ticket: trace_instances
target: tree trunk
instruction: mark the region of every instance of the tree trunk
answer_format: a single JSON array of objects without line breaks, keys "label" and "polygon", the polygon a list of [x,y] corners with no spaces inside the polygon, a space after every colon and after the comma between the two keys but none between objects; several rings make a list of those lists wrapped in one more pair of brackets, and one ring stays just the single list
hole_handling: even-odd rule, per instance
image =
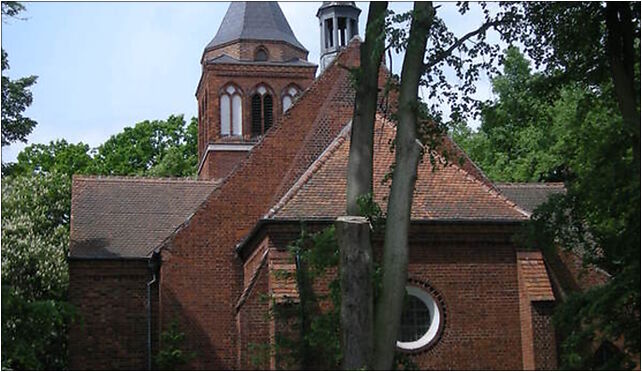
[{"label": "tree trunk", "polygon": [[616,96],[625,127],[633,135],[633,155],[639,176],[640,158],[640,113],[637,108],[640,100],[635,88],[635,66],[636,58],[634,49],[635,29],[630,2],[607,2],[605,10],[606,14],[607,41],[606,45],[610,68]]},{"label": "tree trunk", "polygon": [[373,142],[374,123],[377,106],[378,82],[379,71],[385,47],[385,19],[388,2],[370,2],[365,40],[360,47],[360,66],[356,71],[356,91],[351,132],[347,180],[347,215],[356,216],[361,215],[357,201],[360,196],[366,195],[372,192]]},{"label": "tree trunk", "polygon": [[408,234],[414,187],[417,176],[417,168],[422,148],[417,138],[417,112],[418,89],[423,70],[423,63],[428,35],[434,16],[434,9],[431,2],[415,2],[413,15],[406,52],[404,58],[401,77],[396,140],[395,167],[388,204],[384,244],[382,293],[377,304],[375,323],[375,338],[374,369],[387,370],[392,368],[407,279],[408,247]]},{"label": "tree trunk", "polygon": [[372,252],[370,242],[370,227],[369,222],[365,217],[349,216],[347,217],[339,217],[335,223],[339,247],[341,247],[340,264],[341,290],[342,291],[341,316],[343,355],[343,369],[348,370],[368,369],[372,358],[373,314],[372,257]]},{"label": "tree trunk", "polygon": [[371,2],[369,9],[365,40],[360,47],[360,67],[354,71],[356,80],[355,88],[356,92],[351,132],[351,140],[348,164],[346,210],[348,216],[338,218],[336,224],[336,232],[341,254],[340,272],[342,304],[341,309],[341,317],[343,349],[343,368],[347,370],[367,369],[371,367],[373,348],[373,327],[372,252],[369,223],[364,217],[358,217],[361,213],[358,202],[358,198],[372,193],[373,161],[373,130],[377,104],[378,76],[384,49],[387,2]]}]

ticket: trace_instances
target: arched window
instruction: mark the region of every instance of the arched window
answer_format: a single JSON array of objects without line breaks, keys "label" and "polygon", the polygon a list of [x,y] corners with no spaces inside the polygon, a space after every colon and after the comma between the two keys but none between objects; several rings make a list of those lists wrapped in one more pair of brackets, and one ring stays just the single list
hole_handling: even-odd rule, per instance
[{"label": "arched window", "polygon": [[220,112],[221,136],[230,136],[228,135],[238,136],[242,136],[242,105],[241,90],[230,84],[223,89],[220,94]]},{"label": "arched window", "polygon": [[273,125],[273,100],[272,96],[264,85],[260,85],[251,97],[251,112],[252,136],[255,137],[263,134]]},{"label": "arched window", "polygon": [[255,52],[255,61],[268,61],[268,53],[266,49],[263,47],[261,46],[257,48]]},{"label": "arched window", "polygon": [[296,96],[300,93],[300,89],[296,86],[295,85],[291,85],[285,89],[282,93],[282,108],[283,112],[286,112],[292,105],[294,101]]}]

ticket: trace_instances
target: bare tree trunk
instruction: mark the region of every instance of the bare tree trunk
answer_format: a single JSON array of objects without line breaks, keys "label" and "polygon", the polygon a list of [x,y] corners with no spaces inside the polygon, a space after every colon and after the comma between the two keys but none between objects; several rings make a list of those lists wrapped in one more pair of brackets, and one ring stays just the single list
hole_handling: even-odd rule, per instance
[{"label": "bare tree trunk", "polygon": [[372,250],[370,238],[370,227],[366,218],[358,217],[361,213],[358,203],[358,198],[372,193],[373,161],[373,133],[377,102],[378,78],[380,65],[385,47],[385,19],[388,2],[371,2],[369,9],[365,40],[360,47],[360,67],[354,71],[356,80],[356,92],[353,116],[347,178],[347,217],[339,217],[336,223],[336,232],[341,254],[340,272],[342,304],[341,309],[341,318],[343,350],[343,368],[347,370],[370,368],[372,360],[373,346],[373,293],[371,280],[372,276]]},{"label": "bare tree trunk", "polygon": [[347,215],[356,216],[361,214],[356,200],[361,196],[366,195],[372,192],[373,142],[374,123],[377,106],[378,82],[379,71],[385,47],[385,19],[388,2],[370,2],[365,40],[360,47],[360,66],[356,72],[356,89],[349,155],[347,182]]},{"label": "bare tree trunk", "polygon": [[422,148],[417,138],[417,129],[418,89],[423,70],[423,62],[429,30],[433,22],[434,10],[432,2],[415,2],[407,49],[404,58],[401,77],[396,140],[395,167],[388,204],[384,245],[382,293],[377,304],[375,323],[375,350],[373,368],[379,370],[387,370],[392,368],[407,279],[408,247],[408,234],[414,187],[417,176],[417,168]]},{"label": "bare tree trunk", "polygon": [[344,370],[351,370],[369,368],[372,356],[373,324],[373,291],[371,270],[372,262],[372,251],[370,241],[370,223],[365,217],[355,216],[339,217],[335,223],[338,243],[341,248],[340,265],[341,288],[342,292],[341,311],[343,363]]},{"label": "bare tree trunk", "polygon": [[634,49],[635,29],[630,2],[608,2],[605,7],[607,35],[607,53],[616,97],[625,126],[634,136],[633,151],[633,156],[639,175],[640,159],[640,129],[641,125],[639,107],[640,98],[635,88],[635,67],[636,57]]}]

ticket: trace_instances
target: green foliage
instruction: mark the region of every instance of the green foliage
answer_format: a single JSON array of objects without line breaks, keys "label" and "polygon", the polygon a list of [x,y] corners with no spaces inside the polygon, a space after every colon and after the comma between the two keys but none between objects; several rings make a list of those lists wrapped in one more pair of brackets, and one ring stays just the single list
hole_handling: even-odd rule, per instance
[{"label": "green foliage", "polygon": [[2,207],[2,284],[11,286],[14,293],[30,301],[44,299],[64,299],[68,280],[66,257],[68,241],[70,198],[70,183],[68,178],[58,173],[3,178]]},{"label": "green foliage", "polygon": [[44,144],[34,144],[26,147],[18,154],[16,163],[12,164],[5,170],[4,174],[20,174],[24,175],[55,172],[70,176],[74,174],[88,174],[92,172],[93,160],[89,153],[89,146],[81,142],[77,144],[71,144],[64,140],[51,141],[48,145]]},{"label": "green foliage", "polygon": [[166,176],[190,176],[196,174],[197,158],[197,122],[194,118],[187,127],[182,115],[176,116],[172,115],[166,120],[145,121],[138,123],[133,127],[126,127],[123,132],[113,136],[97,148],[94,158],[96,173],[110,175],[143,175]]},{"label": "green foliage", "polygon": [[640,176],[633,154],[631,132],[627,133],[608,86],[603,88],[603,95],[589,97],[573,116],[566,117],[569,129],[561,139],[566,145],[562,153],[566,156],[567,172],[569,176],[566,195],[553,199],[534,215],[535,240],[542,248],[553,249],[557,246],[577,252],[582,256],[584,264],[599,267],[612,275],[606,284],[574,296],[558,310],[557,324],[568,336],[562,346],[564,351],[563,360],[568,368],[602,368],[602,366],[588,365],[593,359],[592,351],[582,347],[580,342],[623,341],[623,351],[629,356],[621,361],[620,368],[625,368],[631,356],[640,353]]},{"label": "green foliage", "polygon": [[185,338],[184,333],[180,331],[177,320],[173,320],[169,325],[168,328],[161,333],[161,343],[162,347],[159,351],[155,358],[156,367],[161,370],[179,370],[192,360],[197,355],[193,352],[184,351],[183,346]]},{"label": "green foliage", "polygon": [[[8,57],[6,52],[3,48],[1,52],[2,64],[2,115],[1,119],[2,125],[1,145],[5,146],[17,141],[26,142],[26,138],[37,124],[36,120],[23,116],[23,112],[32,104],[32,93],[30,90],[31,86],[36,83],[37,76],[31,76],[13,80],[4,75],[5,70],[9,69]],[[12,13],[16,13],[21,10],[18,8],[7,6],[7,12]],[[2,6],[2,11],[5,15],[5,4],[3,1]],[[20,6],[20,4],[14,3]]]},{"label": "green foliage", "polygon": [[3,1],[1,4],[1,12],[3,16],[12,17],[17,17],[17,15],[21,12],[25,10],[24,6],[18,2],[14,1]]},{"label": "green foliage", "polygon": [[565,121],[566,116],[573,115],[582,96],[582,89],[569,87],[566,100],[559,99],[560,90],[550,90],[544,82],[545,78],[541,73],[532,74],[527,61],[517,48],[511,47],[506,50],[503,73],[492,79],[493,91],[498,97],[496,101],[482,105],[482,123],[478,132],[473,132],[462,124],[454,127],[451,132],[452,137],[485,172],[494,181],[522,181],[561,180],[565,158],[560,151],[559,134],[568,130]]},{"label": "green foliage", "polygon": [[272,349],[268,344],[250,342],[248,345],[248,353],[250,356],[250,364],[253,369],[260,370],[266,370],[269,365]]},{"label": "green foliage", "polygon": [[5,285],[3,279],[2,292],[2,369],[27,370],[61,370],[66,368],[66,340],[67,326],[74,317],[74,312],[71,306],[65,302],[48,299],[42,299],[31,301],[25,300],[24,296],[17,294],[10,285]]},{"label": "green foliage", "polygon": [[[290,251],[294,256],[297,263],[297,282],[300,300],[298,306],[299,319],[298,323],[301,333],[298,342],[298,348],[292,352],[301,369],[314,369],[335,370],[340,369],[342,357],[340,330],[340,287],[338,278],[334,277],[330,282],[326,293],[317,293],[314,289],[315,279],[332,274],[331,269],[337,267],[339,263],[339,250],[335,235],[335,230],[333,226],[311,235],[303,228],[300,237],[290,245]],[[322,303],[331,304],[330,308],[324,311],[320,310]]]},{"label": "green foliage", "polygon": [[69,177],[56,173],[28,176],[3,177],[2,197],[2,368],[19,369],[63,369],[66,365],[66,327],[73,317],[72,308],[65,301],[68,282],[68,273],[66,257],[68,242],[70,187]]},{"label": "green foliage", "polygon": [[357,202],[360,211],[360,215],[366,217],[370,223],[371,227],[374,232],[382,232],[385,226],[385,217],[383,212],[378,204],[374,199],[372,193],[367,193],[369,194],[362,195],[358,197]]},{"label": "green foliage", "polygon": [[[635,153],[636,133],[624,123],[612,84],[607,80],[597,85],[587,85],[581,81],[568,82],[558,70],[532,74],[522,56],[514,49],[509,49],[506,54],[504,73],[493,80],[493,87],[499,98],[484,108],[482,126],[477,133],[460,127],[453,131],[453,136],[477,164],[494,180],[515,181],[561,180],[565,182],[567,193],[553,198],[534,213],[530,227],[530,244],[550,252],[560,248],[573,251],[581,256],[584,264],[600,268],[610,274],[612,278],[606,284],[581,293],[573,293],[557,310],[555,317],[557,326],[564,336],[561,346],[563,367],[586,369],[613,367],[626,368],[634,355],[640,355],[640,175]],[[602,358],[594,358],[595,347],[607,341],[619,346],[624,353],[611,353]]]}]

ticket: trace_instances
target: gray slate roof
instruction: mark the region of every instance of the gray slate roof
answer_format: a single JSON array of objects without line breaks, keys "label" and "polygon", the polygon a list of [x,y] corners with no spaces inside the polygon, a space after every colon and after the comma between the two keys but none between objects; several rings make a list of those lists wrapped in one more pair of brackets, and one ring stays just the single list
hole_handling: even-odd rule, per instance
[{"label": "gray slate roof", "polygon": [[541,204],[547,201],[550,196],[556,194],[565,192],[564,184],[560,182],[553,182],[549,183],[496,183],[496,185],[504,196],[511,200],[525,210],[531,213]]},{"label": "gray slate roof", "polygon": [[282,41],[290,44],[302,50],[307,51],[303,45],[297,40],[288,23],[277,2],[232,2],[229,7],[215,36],[205,49],[206,51],[227,43],[244,39],[274,41]]},{"label": "gray slate roof", "polygon": [[217,186],[217,182],[180,179],[117,177],[97,177],[75,176],[72,185],[71,229],[70,234],[70,258],[127,258],[148,257],[155,248],[189,217]]}]

